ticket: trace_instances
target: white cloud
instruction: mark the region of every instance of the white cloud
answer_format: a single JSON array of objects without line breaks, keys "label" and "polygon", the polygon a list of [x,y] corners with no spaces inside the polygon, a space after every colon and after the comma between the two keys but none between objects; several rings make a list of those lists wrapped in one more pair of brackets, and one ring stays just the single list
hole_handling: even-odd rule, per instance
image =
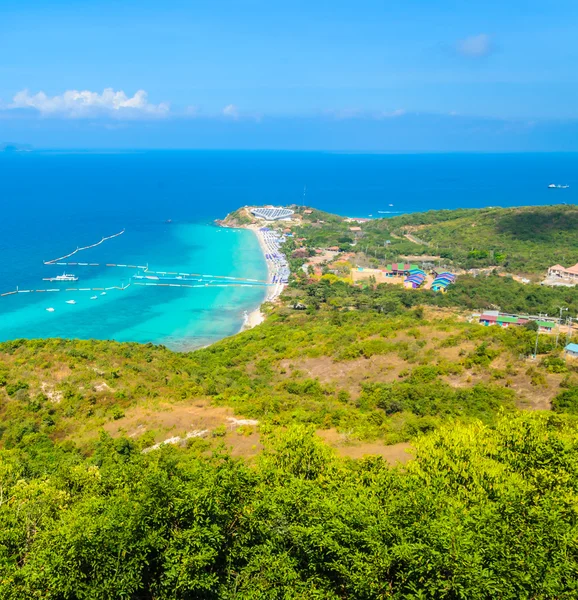
[{"label": "white cloud", "polygon": [[12,109],[35,109],[44,115],[63,116],[75,118],[89,117],[101,114],[118,117],[157,116],[166,115],[169,111],[169,105],[165,103],[155,104],[148,103],[147,94],[144,90],[139,90],[131,97],[127,96],[123,90],[115,91],[111,88],[106,88],[101,94],[89,91],[67,90],[62,95],[48,96],[42,91],[32,95],[26,90],[22,90],[15,95],[12,102],[8,107]]},{"label": "white cloud", "polygon": [[480,34],[468,37],[457,42],[456,49],[459,54],[470,57],[475,57],[475,58],[487,56],[493,51],[493,46],[492,39],[488,34],[482,33]]},{"label": "white cloud", "polygon": [[236,119],[239,117],[239,112],[238,107],[233,104],[228,104],[230,105],[225,106],[222,112],[224,116]]}]

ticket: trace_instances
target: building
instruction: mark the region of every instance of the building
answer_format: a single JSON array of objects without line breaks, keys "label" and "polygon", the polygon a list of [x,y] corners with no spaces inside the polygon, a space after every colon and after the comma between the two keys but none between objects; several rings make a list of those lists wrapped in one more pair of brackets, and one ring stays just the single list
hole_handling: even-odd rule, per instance
[{"label": "building", "polygon": [[404,281],[404,287],[410,289],[416,289],[422,286],[426,279],[426,273],[420,269],[416,268],[410,270],[408,277]]},{"label": "building", "polygon": [[294,214],[293,210],[281,207],[267,206],[269,207],[263,207],[251,208],[250,211],[255,217],[269,221],[275,221],[284,219],[288,219]]},{"label": "building", "polygon": [[447,288],[450,284],[454,283],[456,279],[456,275],[448,272],[444,272],[437,274],[430,288],[434,291],[440,291],[444,293],[446,292]]},{"label": "building", "polygon": [[413,264],[405,263],[394,263],[386,265],[385,269],[383,270],[386,275],[390,277],[398,276],[402,276],[406,277],[409,276],[411,271],[418,269],[417,265]]},{"label": "building", "polygon": [[501,313],[498,311],[490,310],[492,311],[487,311],[479,316],[479,323],[486,326],[495,325],[506,328],[512,326],[522,326],[531,321],[536,321],[538,325],[538,331],[544,333],[551,333],[555,326],[555,321],[547,321],[527,316],[521,316]]},{"label": "building", "polygon": [[565,347],[564,352],[565,350],[565,355],[568,357],[578,358],[578,344],[572,343],[570,343]]},{"label": "building", "polygon": [[576,265],[566,268],[558,264],[553,266],[548,269],[548,276],[560,278],[565,280],[572,281],[578,283],[578,262]]},{"label": "building", "polygon": [[359,224],[365,223],[370,221],[372,219],[364,218],[355,218],[347,217],[349,218],[345,218],[344,221],[346,223],[361,223]]}]

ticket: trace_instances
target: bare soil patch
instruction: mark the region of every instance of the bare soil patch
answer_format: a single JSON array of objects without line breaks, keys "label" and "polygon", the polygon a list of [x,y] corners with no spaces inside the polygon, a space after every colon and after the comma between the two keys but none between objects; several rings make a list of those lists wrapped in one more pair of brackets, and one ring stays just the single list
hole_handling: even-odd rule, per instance
[{"label": "bare soil patch", "polygon": [[411,451],[411,444],[404,442],[392,445],[385,445],[379,442],[354,442],[350,441],[342,434],[333,429],[317,431],[317,435],[320,437],[341,456],[358,459],[368,456],[380,456],[393,466],[397,464],[404,464],[413,458]]}]

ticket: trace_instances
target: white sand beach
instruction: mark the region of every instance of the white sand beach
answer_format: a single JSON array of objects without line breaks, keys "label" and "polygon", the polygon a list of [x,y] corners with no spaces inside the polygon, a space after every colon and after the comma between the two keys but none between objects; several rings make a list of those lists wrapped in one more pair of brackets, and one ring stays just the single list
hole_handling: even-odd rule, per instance
[{"label": "white sand beach", "polygon": [[[267,264],[268,272],[268,281],[272,282],[277,272],[277,266],[274,261],[266,257],[270,252],[264,234],[257,225],[250,225],[247,228],[254,232],[258,240]],[[266,320],[260,306],[254,310],[246,314],[244,322],[241,331],[253,328]],[[273,302],[277,300],[286,285],[278,280],[274,286],[269,286],[267,295],[264,301],[269,302]]]}]

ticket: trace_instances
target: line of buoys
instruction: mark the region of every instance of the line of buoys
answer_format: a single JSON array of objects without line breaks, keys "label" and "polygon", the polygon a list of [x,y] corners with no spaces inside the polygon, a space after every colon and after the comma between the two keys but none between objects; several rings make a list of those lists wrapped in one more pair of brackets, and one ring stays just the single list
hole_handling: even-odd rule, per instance
[{"label": "line of buoys", "polygon": [[151,283],[142,283],[136,282],[132,285],[139,286],[146,286],[169,287],[196,288],[213,287],[255,287],[251,284],[247,284],[233,283],[229,284],[225,283],[213,284],[208,283],[202,284],[173,284]]},{"label": "line of buoys", "polygon": [[[98,246],[108,240],[112,239],[121,235],[125,232],[125,228],[123,230],[115,234],[108,236],[104,237],[98,242],[94,244],[79,248],[68,254],[52,260],[44,261],[44,264],[48,265],[53,264],[57,264],[58,262],[70,257],[79,252]],[[78,262],[74,264],[79,264]]]},{"label": "line of buoys", "polygon": [[136,265],[131,265],[108,263],[103,264],[93,263],[61,262],[49,263],[67,267],[74,266],[100,266],[116,268],[128,268],[141,270],[150,275],[171,275],[183,277],[196,277],[222,279],[234,281],[245,281],[255,283],[269,284],[269,282],[265,280],[252,279],[229,276],[224,276],[207,274],[193,273],[175,272],[157,271],[149,270],[148,266]]},{"label": "line of buoys", "polygon": [[67,292],[73,292],[104,291],[117,290],[124,291],[133,284],[129,283],[123,286],[116,286],[92,288],[72,288],[60,289],[56,288],[48,289],[24,290],[18,289],[13,291],[7,292],[0,294],[0,297],[7,296],[15,294],[30,293],[44,293]]}]

